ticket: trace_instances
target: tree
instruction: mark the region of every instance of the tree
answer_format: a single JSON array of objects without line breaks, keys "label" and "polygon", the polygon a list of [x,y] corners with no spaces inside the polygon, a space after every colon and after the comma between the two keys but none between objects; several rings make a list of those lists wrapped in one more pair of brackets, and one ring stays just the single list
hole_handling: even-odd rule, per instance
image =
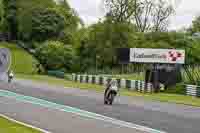
[{"label": "tree", "polygon": [[17,0],[17,14],[18,30],[18,34],[19,38],[18,39],[29,42],[29,41],[33,39],[31,37],[32,29],[32,13],[34,10],[41,9],[50,9],[55,8],[56,4],[54,0]]},{"label": "tree", "polygon": [[57,0],[57,2],[65,8],[65,9],[70,10],[71,9],[69,4],[67,0]]},{"label": "tree", "polygon": [[74,9],[70,8],[70,7],[66,0],[60,0],[58,5],[57,5],[55,9],[64,19],[65,23],[65,27],[62,38],[60,39],[66,44],[72,44],[73,42],[73,33],[78,30],[78,28],[81,24],[82,26],[84,25],[83,22]]},{"label": "tree", "polygon": [[166,30],[168,22],[168,20],[170,16],[174,11],[174,10],[171,4],[166,2],[165,0],[142,0],[144,1],[139,0],[135,0],[135,10],[134,19],[136,23],[138,30],[142,32],[149,31],[161,31]]},{"label": "tree", "polygon": [[71,47],[69,46],[67,46],[62,43],[58,41],[46,41],[45,43],[36,49],[36,54],[35,54],[39,60],[41,64],[45,67],[46,70],[56,70],[60,69],[69,70],[67,71],[71,70],[72,61],[73,57],[73,52]]},{"label": "tree", "polygon": [[109,18],[102,22],[100,20],[98,23],[91,25],[88,29],[87,39],[84,44],[84,48],[83,45],[79,47],[82,51],[82,54],[84,54],[84,58],[82,58],[83,63],[85,59],[86,59],[89,64],[86,66],[102,68],[105,67],[112,67],[116,65],[118,65],[117,58],[116,48],[126,47],[130,47],[134,45],[132,41],[132,36],[135,34],[134,25],[127,22],[121,23],[123,22],[118,22],[113,23]]},{"label": "tree", "polygon": [[38,41],[42,41],[46,40],[50,38],[55,38],[59,37],[59,36],[65,27],[65,25],[64,18],[60,15],[54,10],[50,9],[37,9],[32,12],[32,17],[31,19],[32,23],[32,27],[31,38],[34,40]]},{"label": "tree", "polygon": [[0,30],[3,30],[4,25],[3,27],[4,21],[4,9],[3,0],[0,0]]},{"label": "tree", "polygon": [[65,0],[60,0],[58,5],[56,7],[57,11],[64,17],[66,25],[67,25],[67,28],[71,28],[71,30],[75,30],[77,29],[79,25],[83,25],[83,21],[81,19],[78,15],[76,11],[74,9],[70,8],[70,7],[67,1]]},{"label": "tree", "polygon": [[200,16],[198,16],[192,21],[192,25],[190,29],[188,30],[192,33],[200,32]]},{"label": "tree", "polygon": [[164,31],[166,30],[168,26],[170,14],[171,16],[174,12],[173,6],[167,3],[163,0],[159,0],[159,2],[158,2],[154,12],[153,15],[153,31]]},{"label": "tree", "polygon": [[167,27],[169,22],[169,18],[174,12],[173,6],[168,2],[164,0],[106,0],[105,4],[107,8],[107,11],[110,16],[112,16],[113,20],[117,22],[133,22],[136,24],[138,31],[142,32],[151,31],[161,31],[166,30]]},{"label": "tree", "polygon": [[109,15],[112,16],[113,19],[117,22],[122,22],[129,21],[132,16],[133,15],[135,10],[134,9],[134,4],[135,0],[105,0],[105,6]]},{"label": "tree", "polygon": [[5,30],[10,33],[10,36],[12,40],[16,40],[17,38],[17,31],[18,33],[17,26],[18,28],[17,21],[17,1],[15,0],[3,0],[4,14],[5,21],[4,23],[6,27]]},{"label": "tree", "polygon": [[151,24],[149,20],[149,15],[150,17],[153,7],[153,3],[151,1],[145,0],[144,1],[144,2],[139,0],[135,0],[135,5],[134,20],[136,22],[137,28],[140,32],[142,32],[146,31],[150,29]]}]

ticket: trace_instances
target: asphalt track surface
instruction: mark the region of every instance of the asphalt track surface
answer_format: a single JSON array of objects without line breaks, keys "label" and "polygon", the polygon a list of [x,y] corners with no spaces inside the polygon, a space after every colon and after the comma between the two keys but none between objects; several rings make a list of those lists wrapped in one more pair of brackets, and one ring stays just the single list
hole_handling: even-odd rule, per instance
[{"label": "asphalt track surface", "polygon": [[0,113],[19,121],[29,124],[47,131],[47,132],[52,133],[100,133],[104,132],[105,133],[109,132],[122,133],[145,133],[145,132],[134,129],[123,127],[118,126],[111,123],[93,119],[82,117],[72,113],[68,113],[54,109],[51,109],[35,105],[29,104],[30,103],[16,101],[15,99],[10,98],[0,97],[0,107],[1,105]]},{"label": "asphalt track surface", "polygon": [[[200,133],[200,108],[196,107],[166,103],[164,103],[153,101],[146,101],[141,98],[136,97],[132,98],[128,97],[121,97],[117,98],[115,104],[112,106],[105,106],[103,103],[103,94],[98,93],[89,91],[72,88],[68,88],[52,86],[45,84],[36,83],[31,81],[25,80],[19,80],[15,83],[10,85],[3,83],[0,84],[0,89],[11,91],[16,93],[34,97],[53,102],[59,104],[77,108],[80,109],[99,114],[113,118],[124,121],[156,129],[170,133]],[[109,129],[114,129],[110,131],[114,132],[116,127],[116,126],[100,121],[90,120],[95,122],[90,123],[99,123],[95,126],[100,126],[99,129],[102,129],[103,126],[106,132],[110,132]],[[28,112],[34,116],[41,116],[37,112],[39,111],[24,110],[24,114]],[[5,102],[0,102],[0,105],[6,108],[0,108],[0,113],[6,113],[8,108],[6,105],[1,105]],[[125,128],[124,129],[120,128],[123,130],[116,130],[116,131],[129,132],[129,129]],[[19,120],[28,120],[24,118],[16,115],[15,115]],[[11,100],[10,103],[15,102],[14,99],[2,99],[0,101],[7,100]],[[40,125],[41,123],[35,125],[39,127],[43,127],[46,125]],[[65,118],[71,117],[71,115],[67,113]],[[26,104],[27,109],[31,109],[30,105]],[[62,121],[63,117],[61,117],[61,125],[66,123]],[[132,129],[131,131],[136,133],[140,131],[137,131]],[[10,113],[15,113],[15,110],[11,108],[12,112]],[[49,114],[54,114],[51,109]],[[106,128],[105,126],[109,126],[114,128]],[[25,106],[25,102],[24,105],[20,105],[18,109],[20,110],[20,106]],[[43,109],[45,113],[45,110],[49,111],[49,109]],[[80,126],[85,127],[81,123]],[[52,117],[54,115],[47,115]],[[92,130],[96,132],[99,130]],[[59,123],[57,120],[55,123]],[[46,129],[49,129],[48,125]],[[36,108],[40,110],[39,107]],[[58,113],[63,113],[62,111]],[[82,118],[84,122],[85,119]],[[61,131],[57,133],[62,133]],[[76,119],[80,119],[79,117]],[[74,127],[74,125],[71,126]]]}]

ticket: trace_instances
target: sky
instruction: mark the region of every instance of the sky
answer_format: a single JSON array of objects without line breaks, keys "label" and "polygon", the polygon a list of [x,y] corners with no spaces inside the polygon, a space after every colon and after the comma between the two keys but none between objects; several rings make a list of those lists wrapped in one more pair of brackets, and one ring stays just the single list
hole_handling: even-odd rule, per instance
[{"label": "sky", "polygon": [[[200,10],[199,6],[200,4],[200,0],[171,0],[171,1],[175,6],[176,5],[175,11],[176,9],[176,14],[171,17],[170,28],[172,30],[176,30],[180,29],[184,27],[189,27],[191,24],[195,16],[200,15]],[[103,2],[102,4],[102,0],[68,0],[72,8],[74,8],[78,13],[87,25],[97,22],[99,19],[100,18],[104,16],[104,9],[102,8]]]}]

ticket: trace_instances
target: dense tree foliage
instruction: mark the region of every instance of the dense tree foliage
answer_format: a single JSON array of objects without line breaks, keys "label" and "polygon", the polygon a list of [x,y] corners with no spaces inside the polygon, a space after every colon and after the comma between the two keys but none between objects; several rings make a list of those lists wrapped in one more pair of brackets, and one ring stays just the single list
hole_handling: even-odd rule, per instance
[{"label": "dense tree foliage", "polygon": [[[18,37],[19,40],[23,40],[24,41],[29,42],[33,40],[38,37],[33,36],[33,28],[35,21],[33,22],[34,21],[36,17],[40,17],[40,20],[44,13],[45,11],[47,16],[47,14],[52,14],[53,10],[57,13],[57,15],[51,16],[51,19],[56,20],[58,15],[63,17],[64,21],[63,33],[59,35],[62,37],[63,42],[68,43],[68,44],[72,43],[72,32],[77,29],[80,24],[83,24],[81,20],[78,16],[76,12],[71,8],[66,0],[60,0],[57,3],[53,0],[5,0],[1,0],[0,6],[2,7],[0,11],[1,16],[5,16],[0,18],[2,21],[1,25],[5,30],[3,31],[9,32],[13,35],[14,33],[14,38]],[[55,28],[54,25],[56,23],[50,23],[49,26],[50,28],[51,26]],[[49,37],[47,34],[47,36],[39,40],[47,40],[45,39]],[[37,23],[41,23],[44,21],[41,21]],[[44,25],[44,22],[43,24],[40,25]],[[60,38],[56,39],[59,40]]]},{"label": "dense tree foliage", "polygon": [[17,1],[15,0],[3,0],[4,14],[4,21],[5,31],[9,32],[12,40],[16,40],[17,38],[17,26],[18,28],[17,21]]},{"label": "dense tree foliage", "polygon": [[67,70],[69,71],[71,69],[73,54],[72,48],[69,46],[67,46],[62,43],[58,41],[48,41],[36,49],[36,55],[40,62],[42,63],[46,70]]},{"label": "dense tree foliage", "polygon": [[200,40],[194,40],[189,37],[184,33],[176,32],[152,32],[144,33],[138,32],[132,28],[136,26],[126,23],[111,23],[108,21],[104,21],[93,25],[86,29],[79,31],[81,34],[81,36],[76,36],[81,38],[80,44],[77,50],[83,69],[81,70],[86,70],[86,68],[93,67],[93,68],[98,67],[98,69],[102,69],[108,68],[119,67],[119,63],[117,61],[116,48],[127,47],[153,48],[182,49],[186,49],[186,64],[195,64],[200,61],[198,54],[199,50],[200,50],[199,46]]},{"label": "dense tree foliage", "polygon": [[117,22],[126,22],[131,20],[131,18],[135,12],[135,0],[104,0],[105,4],[105,6],[109,15],[112,16],[113,20]]},{"label": "dense tree foliage", "polygon": [[4,12],[5,14],[4,9],[4,3],[3,2],[5,1],[1,0],[0,1],[0,31],[3,31],[4,27],[3,26],[5,18],[4,17]]},{"label": "dense tree foliage", "polygon": [[196,17],[192,22],[192,25],[189,29],[190,32],[193,33],[200,32],[200,16]]},{"label": "dense tree foliage", "polygon": [[[187,56],[186,61],[187,64],[195,64],[200,62],[198,54],[200,51],[200,40],[196,38],[195,39],[188,36],[190,34],[183,32],[167,31],[169,18],[174,11],[170,3],[163,0],[105,0],[106,9],[107,13],[104,18],[93,24],[85,27],[79,16],[74,9],[72,9],[66,0],[60,0],[55,2],[54,0],[2,0],[0,4],[0,11],[1,25],[4,29],[4,31],[12,33],[13,39],[17,39],[24,42],[25,45],[30,43],[34,45],[36,52],[35,54],[41,63],[47,69],[64,69],[79,72],[85,72],[91,69],[107,69],[120,68],[117,58],[116,48],[130,47],[151,48],[177,48],[186,49]],[[200,32],[200,17],[198,17],[194,20],[190,30],[191,33]],[[55,40],[53,41],[47,41],[49,40]]]},{"label": "dense tree foliage", "polygon": [[17,13],[18,29],[18,35],[20,40],[28,41],[32,40],[31,36],[32,32],[32,12],[38,9],[44,9],[44,10],[48,8],[54,8],[56,4],[55,4],[54,0],[17,0]]},{"label": "dense tree foliage", "polygon": [[73,42],[73,33],[77,30],[79,26],[83,25],[83,22],[78,15],[75,10],[70,8],[67,2],[64,0],[63,1],[61,0],[55,9],[64,19],[65,26],[63,34],[60,39],[66,44],[72,44]]},{"label": "dense tree foliage", "polygon": [[100,22],[91,26],[86,29],[85,28],[85,33],[83,30],[79,31],[83,35],[81,35],[79,40],[80,42],[78,48],[77,46],[77,51],[80,58],[81,56],[81,61],[84,62],[82,66],[85,71],[84,65],[85,66],[89,66],[93,67],[97,65],[97,67],[101,68],[106,67],[111,67],[115,65],[117,65],[116,48],[127,47],[131,47],[132,39],[131,41],[133,35],[135,34],[134,25],[133,25],[129,23],[113,23],[111,20],[107,19],[106,21]]},{"label": "dense tree foliage", "polygon": [[32,12],[32,17],[31,19],[32,23],[32,27],[31,36],[32,40],[42,41],[46,40],[50,38],[51,39],[59,37],[59,36],[63,30],[65,26],[64,18],[60,15],[54,10],[50,9],[37,9]]}]

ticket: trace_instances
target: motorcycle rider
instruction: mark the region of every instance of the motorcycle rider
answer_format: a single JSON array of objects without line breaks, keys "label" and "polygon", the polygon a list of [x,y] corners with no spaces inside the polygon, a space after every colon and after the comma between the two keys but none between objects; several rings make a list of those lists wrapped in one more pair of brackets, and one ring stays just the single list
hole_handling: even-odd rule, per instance
[{"label": "motorcycle rider", "polygon": [[111,86],[111,79],[109,79],[108,78],[107,83],[104,95],[105,100],[104,101],[106,100],[107,96],[107,94]]},{"label": "motorcycle rider", "polygon": [[117,81],[113,79],[109,79],[108,78],[107,83],[104,95],[104,102],[106,105],[108,101],[107,97],[108,99],[109,90],[110,90],[112,86],[116,86],[117,85]]},{"label": "motorcycle rider", "polygon": [[9,70],[8,73],[8,82],[10,83],[14,76],[13,72]]}]

